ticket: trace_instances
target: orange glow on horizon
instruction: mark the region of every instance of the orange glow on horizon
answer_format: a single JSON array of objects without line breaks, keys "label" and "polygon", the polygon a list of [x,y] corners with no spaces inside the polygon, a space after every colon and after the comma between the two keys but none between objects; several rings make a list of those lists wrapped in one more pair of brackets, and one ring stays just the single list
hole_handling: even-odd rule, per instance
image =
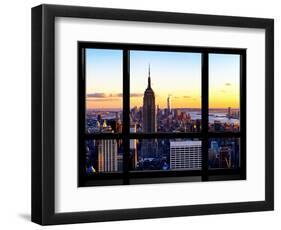
[{"label": "orange glow on horizon", "polygon": [[[87,98],[86,103],[86,108],[89,109],[102,109],[100,110],[109,109],[122,109],[122,98],[120,97],[118,98],[111,98],[95,99],[91,99]],[[239,98],[231,96],[222,96],[218,94],[215,95],[211,94],[209,100],[209,108],[229,108],[227,107],[235,108],[240,108],[239,102]],[[183,96],[179,97],[175,96],[176,97],[171,97],[171,102],[172,108],[201,108],[201,96],[191,97],[186,98]],[[142,95],[137,97],[130,97],[130,108],[137,107],[142,107],[143,103],[143,99]],[[155,104],[161,109],[167,108],[167,97],[161,96],[156,96],[155,100]]]}]

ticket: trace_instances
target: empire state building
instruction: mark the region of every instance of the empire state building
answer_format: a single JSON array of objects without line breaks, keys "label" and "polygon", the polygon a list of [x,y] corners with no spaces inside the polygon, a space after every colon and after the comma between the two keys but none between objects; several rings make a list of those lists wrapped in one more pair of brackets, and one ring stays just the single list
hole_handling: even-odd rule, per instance
[{"label": "empire state building", "polygon": [[149,67],[148,74],[148,84],[147,88],[144,93],[143,102],[143,132],[148,133],[152,133],[156,132],[156,111],[155,100],[155,96],[154,92],[151,87],[150,69],[150,65]]},{"label": "empire state building", "polygon": [[[157,123],[156,122],[156,113],[155,100],[155,96],[154,92],[151,87],[150,69],[150,65],[149,67],[148,74],[148,84],[147,88],[144,93],[143,102],[143,132],[146,133],[152,133],[156,132],[157,128],[156,127]],[[155,139],[143,139],[142,142],[142,157],[145,158],[153,158],[157,157],[157,143]]]}]

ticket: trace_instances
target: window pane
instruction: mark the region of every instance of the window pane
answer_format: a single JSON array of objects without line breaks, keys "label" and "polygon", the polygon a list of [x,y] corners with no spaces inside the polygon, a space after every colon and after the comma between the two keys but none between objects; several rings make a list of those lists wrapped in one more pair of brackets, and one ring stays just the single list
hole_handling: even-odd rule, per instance
[{"label": "window pane", "polygon": [[209,168],[224,168],[235,169],[239,168],[240,156],[240,139],[238,138],[215,138],[209,140]]},{"label": "window pane", "polygon": [[131,139],[130,142],[130,153],[132,165],[132,170],[197,170],[201,169],[202,164],[201,145],[201,140],[179,139]]},{"label": "window pane", "polygon": [[122,50],[98,49],[86,49],[86,100],[86,133],[102,133],[104,132],[117,133],[122,131],[122,81],[123,77],[122,68]]},{"label": "window pane", "polygon": [[123,172],[123,151],[124,151],[123,147],[122,140],[110,139],[104,139],[102,140],[89,140],[85,142],[86,146],[86,170],[87,174],[105,173],[114,172]]},{"label": "window pane", "polygon": [[173,52],[147,51],[130,51],[130,105],[131,127],[131,132],[142,132],[146,133],[165,132],[199,132],[201,129],[201,53]]},{"label": "window pane", "polygon": [[236,132],[240,130],[240,55],[226,54],[210,54],[209,57],[209,131],[214,132]]}]

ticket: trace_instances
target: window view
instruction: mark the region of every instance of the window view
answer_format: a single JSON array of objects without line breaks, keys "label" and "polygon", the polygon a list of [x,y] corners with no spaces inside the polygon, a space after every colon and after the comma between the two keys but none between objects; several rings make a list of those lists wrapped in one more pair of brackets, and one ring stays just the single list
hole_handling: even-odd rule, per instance
[{"label": "window view", "polygon": [[240,55],[226,54],[209,54],[209,131],[214,132],[238,132],[240,129],[240,64]]},{"label": "window view", "polygon": [[195,170],[201,169],[202,160],[201,147],[201,141],[197,140],[183,139],[134,139],[130,141],[130,155],[132,158],[133,166],[133,170]]},{"label": "window view", "polygon": [[130,51],[130,89],[131,93],[130,98],[130,110],[131,132],[155,133],[156,132],[199,132],[201,129],[201,53],[192,53],[140,51]]},{"label": "window view", "polygon": [[[79,84],[83,88],[79,92],[79,102],[84,111],[78,111],[79,137],[79,186],[120,185],[125,185],[137,183],[161,183],[181,181],[200,181],[246,179],[245,148],[245,104],[246,100],[244,88],[246,68],[241,60],[246,57],[246,50],[221,49],[217,52],[218,48],[160,46],[148,45],[101,43],[86,43],[80,42],[78,47],[86,60],[79,63]],[[241,98],[241,89],[245,95]],[[172,177],[181,177],[176,180]]]},{"label": "window view", "polygon": [[102,139],[100,140],[89,140],[85,142],[86,146],[86,170],[87,174],[105,173],[112,172],[118,172],[123,171],[123,153],[124,149],[123,148],[122,140],[110,139]]},{"label": "window view", "polygon": [[118,133],[122,132],[122,89],[123,81],[122,58],[122,50],[98,49],[86,49],[86,125],[86,133]]},{"label": "window view", "polygon": [[240,152],[239,148],[240,144],[238,138],[223,138],[219,139],[210,139],[209,142],[209,168],[224,168],[228,169],[233,168],[237,169],[239,166],[239,156]]}]

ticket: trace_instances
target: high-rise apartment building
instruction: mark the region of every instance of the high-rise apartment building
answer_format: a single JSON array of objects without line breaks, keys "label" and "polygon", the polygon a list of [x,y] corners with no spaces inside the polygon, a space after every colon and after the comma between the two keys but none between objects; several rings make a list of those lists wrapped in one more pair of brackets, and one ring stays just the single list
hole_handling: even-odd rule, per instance
[{"label": "high-rise apartment building", "polygon": [[201,141],[171,141],[170,144],[170,168],[173,169],[200,169],[202,165],[202,164]]},{"label": "high-rise apartment building", "polygon": [[98,150],[98,172],[113,172],[118,171],[118,167],[117,150],[117,141],[114,139],[109,139],[107,140],[99,140],[96,142]]}]

